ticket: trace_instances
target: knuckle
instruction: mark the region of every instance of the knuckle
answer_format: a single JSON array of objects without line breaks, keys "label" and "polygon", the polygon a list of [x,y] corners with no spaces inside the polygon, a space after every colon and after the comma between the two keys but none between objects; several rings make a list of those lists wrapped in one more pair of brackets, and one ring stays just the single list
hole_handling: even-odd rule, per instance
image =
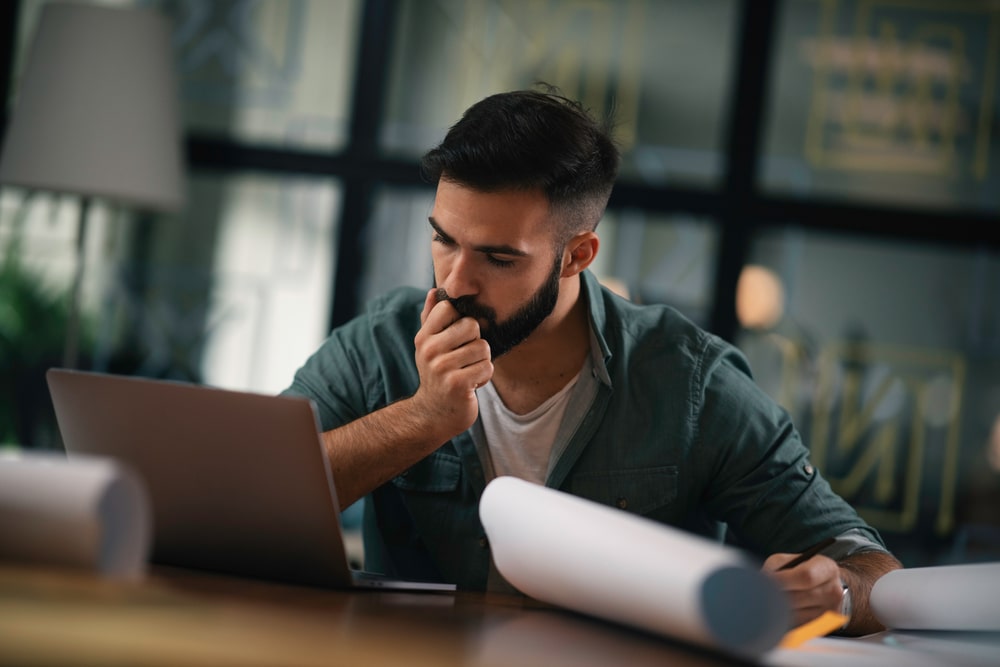
[{"label": "knuckle", "polygon": [[444,372],[446,365],[445,361],[441,356],[436,356],[429,359],[427,365],[431,373],[436,375]]},{"label": "knuckle", "polygon": [[478,335],[478,324],[471,318],[465,317],[458,320],[452,325],[457,333],[464,337],[474,337]]}]

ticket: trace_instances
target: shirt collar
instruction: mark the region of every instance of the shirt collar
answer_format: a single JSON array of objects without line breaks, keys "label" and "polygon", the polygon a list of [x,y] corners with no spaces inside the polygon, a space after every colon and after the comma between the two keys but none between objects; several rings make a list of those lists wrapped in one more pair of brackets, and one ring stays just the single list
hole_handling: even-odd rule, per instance
[{"label": "shirt collar", "polygon": [[612,353],[604,336],[604,331],[607,324],[607,313],[605,309],[605,297],[603,288],[594,274],[588,270],[581,272],[581,293],[587,304],[591,326],[591,354],[595,375],[608,387],[613,386],[606,366],[612,358]]}]

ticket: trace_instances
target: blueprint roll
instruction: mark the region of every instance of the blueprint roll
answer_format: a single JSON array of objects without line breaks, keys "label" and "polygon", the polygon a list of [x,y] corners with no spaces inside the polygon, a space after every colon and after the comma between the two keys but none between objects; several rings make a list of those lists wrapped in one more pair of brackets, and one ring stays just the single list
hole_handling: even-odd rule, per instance
[{"label": "blueprint roll", "polygon": [[969,631],[1000,631],[1000,562],[903,569],[889,572],[876,581],[870,595],[870,604],[874,615],[885,626],[891,629]]},{"label": "blueprint roll", "polygon": [[61,453],[0,452],[0,560],[83,568],[111,578],[136,579],[144,575],[152,539],[152,517],[147,492],[140,478],[130,469],[110,458],[83,456],[68,458]]},{"label": "blueprint roll", "polygon": [[498,477],[487,486],[480,501],[480,517],[488,538],[497,569],[510,584],[532,598],[578,612],[745,657],[757,657],[776,646],[788,629],[791,616],[787,598],[774,581],[740,551],[616,509],[512,477]]}]

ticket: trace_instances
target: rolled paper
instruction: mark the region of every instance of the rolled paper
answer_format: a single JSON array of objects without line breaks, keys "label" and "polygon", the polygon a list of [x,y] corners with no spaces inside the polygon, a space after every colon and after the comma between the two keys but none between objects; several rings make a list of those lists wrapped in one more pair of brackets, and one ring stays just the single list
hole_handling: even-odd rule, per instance
[{"label": "rolled paper", "polygon": [[870,594],[871,609],[877,619],[888,628],[915,630],[1000,631],[1000,562],[902,569],[889,572],[877,580]]},{"label": "rolled paper", "polygon": [[791,616],[787,598],[772,578],[762,572],[743,551],[632,514],[513,477],[499,477],[488,484],[481,498],[479,511],[497,569],[510,584],[532,598],[581,613],[745,657],[757,657],[776,646],[788,629]]},{"label": "rolled paper", "polygon": [[0,560],[6,560],[83,568],[114,578],[135,579],[144,574],[150,551],[152,538],[152,516],[147,491],[138,475],[121,463],[109,458],[82,456],[67,457],[56,453],[10,451],[0,453]]}]

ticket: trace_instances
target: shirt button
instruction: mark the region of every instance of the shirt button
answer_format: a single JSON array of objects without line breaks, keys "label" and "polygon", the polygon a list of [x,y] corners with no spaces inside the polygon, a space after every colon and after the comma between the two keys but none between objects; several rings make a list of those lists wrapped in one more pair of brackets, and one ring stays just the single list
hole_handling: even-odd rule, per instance
[{"label": "shirt button", "polygon": [[814,467],[808,463],[803,466],[803,471],[804,471],[806,475],[810,475],[811,476],[814,472]]},{"label": "shirt button", "polygon": [[628,505],[628,501],[625,497],[621,497],[617,499],[616,504],[617,507],[622,510],[627,509]]},{"label": "shirt button", "polygon": [[485,549],[489,547],[488,539],[484,536],[479,539],[479,544],[481,548]]}]

